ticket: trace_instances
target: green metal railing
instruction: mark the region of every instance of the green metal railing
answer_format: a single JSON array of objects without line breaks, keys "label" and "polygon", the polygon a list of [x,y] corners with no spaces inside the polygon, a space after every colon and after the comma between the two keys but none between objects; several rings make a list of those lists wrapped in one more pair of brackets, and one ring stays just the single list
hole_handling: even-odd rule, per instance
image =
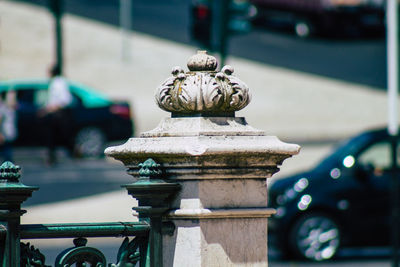
[{"label": "green metal railing", "polygon": [[170,223],[162,221],[163,214],[168,211],[168,203],[180,188],[178,184],[168,183],[161,179],[162,173],[160,165],[149,159],[140,165],[139,180],[131,184],[123,185],[131,195],[139,201],[139,207],[133,207],[139,214],[139,222],[74,223],[62,224],[20,224],[20,217],[27,211],[21,210],[21,204],[40,188],[22,184],[19,180],[20,176],[20,167],[10,162],[3,163],[0,167],[0,263],[2,267],[13,267],[48,266],[45,262],[45,256],[36,248],[27,243],[20,242],[21,239],[38,239],[73,238],[74,246],[66,249],[59,254],[53,266],[90,266],[103,267],[107,266],[106,258],[102,252],[95,248],[86,246],[88,237],[125,237],[118,252],[117,263],[109,263],[109,267],[135,266],[148,267],[162,266],[162,234],[174,231],[174,226]]}]

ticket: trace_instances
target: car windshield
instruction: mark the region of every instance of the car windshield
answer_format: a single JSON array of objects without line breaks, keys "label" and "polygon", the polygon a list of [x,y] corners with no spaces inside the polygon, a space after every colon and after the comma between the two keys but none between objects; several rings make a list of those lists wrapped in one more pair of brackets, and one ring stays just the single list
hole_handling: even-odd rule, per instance
[{"label": "car windshield", "polygon": [[105,96],[84,85],[76,83],[69,82],[70,89],[72,93],[76,94],[82,100],[82,104],[86,107],[90,108],[107,106],[107,105],[111,104],[111,101]]},{"label": "car windshield", "polygon": [[[82,100],[82,105],[87,108],[103,107],[111,104],[111,101],[104,95],[85,85],[74,82],[68,81],[70,91]],[[37,90],[45,90],[48,88],[49,80],[33,80],[13,80],[0,82],[0,92],[11,90],[21,90],[34,88]]]},{"label": "car windshield", "polygon": [[318,170],[320,170],[328,168],[333,165],[337,164],[337,162],[341,160],[344,156],[352,154],[356,152],[358,148],[359,148],[369,141],[371,138],[371,134],[369,133],[364,133],[362,134],[354,137],[339,143],[335,148],[331,154],[330,154],[324,159],[320,162],[316,168]]}]

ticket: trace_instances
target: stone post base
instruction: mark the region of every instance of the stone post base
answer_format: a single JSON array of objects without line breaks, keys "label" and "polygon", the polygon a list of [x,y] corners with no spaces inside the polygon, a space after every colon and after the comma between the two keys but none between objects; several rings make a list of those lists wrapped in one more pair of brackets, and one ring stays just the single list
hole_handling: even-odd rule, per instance
[{"label": "stone post base", "polygon": [[168,216],[175,223],[176,229],[172,236],[167,235],[163,236],[163,256],[164,266],[173,266],[175,267],[186,266],[201,267],[219,266],[223,267],[234,266],[268,266],[267,229],[268,218],[274,211],[271,209],[262,208],[258,209],[240,209],[218,210],[209,210],[205,209],[199,210],[178,211]]},{"label": "stone post base", "polygon": [[140,176],[139,163],[150,157],[161,166],[163,179],[168,183],[180,184],[180,190],[169,204],[169,213],[164,216],[164,221],[172,221],[175,225],[175,230],[170,237],[167,233],[163,235],[163,267],[200,267],[257,266],[267,266],[268,259],[267,248],[267,226],[268,218],[274,211],[267,208],[267,187],[266,180],[279,170],[279,167],[285,159],[299,152],[299,146],[281,142],[277,137],[268,135],[247,125],[244,118],[224,117],[185,117],[164,119],[155,130],[142,134],[142,138],[132,138],[124,145],[107,149],[106,154],[122,161],[128,169],[128,173],[135,177]]}]

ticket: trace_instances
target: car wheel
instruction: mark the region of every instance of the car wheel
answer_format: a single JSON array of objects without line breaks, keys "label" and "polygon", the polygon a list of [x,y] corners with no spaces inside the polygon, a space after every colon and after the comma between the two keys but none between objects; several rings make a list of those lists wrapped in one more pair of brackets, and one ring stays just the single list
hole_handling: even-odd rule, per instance
[{"label": "car wheel", "polygon": [[293,226],[289,238],[289,246],[295,254],[304,258],[316,261],[320,261],[329,259],[335,256],[340,244],[340,230],[337,223],[332,219],[330,217],[320,213],[312,213],[298,219]]},{"label": "car wheel", "polygon": [[76,134],[74,142],[74,155],[81,157],[99,157],[104,155],[104,151],[106,140],[104,132],[100,129],[95,127],[87,127],[82,129]]}]

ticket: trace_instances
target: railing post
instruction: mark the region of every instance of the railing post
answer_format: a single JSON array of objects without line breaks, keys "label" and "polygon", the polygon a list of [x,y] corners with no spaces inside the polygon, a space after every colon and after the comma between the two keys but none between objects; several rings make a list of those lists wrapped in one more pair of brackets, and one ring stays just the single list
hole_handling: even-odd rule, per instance
[{"label": "railing post", "polygon": [[138,207],[132,208],[139,213],[139,220],[143,220],[149,222],[151,226],[146,256],[147,257],[145,265],[147,267],[159,267],[163,266],[162,244],[162,217],[169,208],[168,204],[171,199],[180,189],[180,185],[176,183],[168,183],[162,179],[162,171],[159,166],[153,159],[148,159],[139,165],[139,179],[135,182],[131,184],[123,185],[128,191],[128,193],[137,199],[139,203]]},{"label": "railing post", "polygon": [[[172,76],[159,86],[155,98],[160,108],[171,113],[171,117],[163,120],[155,129],[141,134],[140,138],[132,138],[122,145],[105,149],[106,155],[122,161],[128,169],[128,173],[140,179],[127,190],[138,199],[140,207],[135,209],[153,223],[151,249],[156,255],[151,254],[152,260],[157,261],[162,257],[164,266],[189,266],[193,267],[208,266],[268,266],[267,235],[268,218],[276,211],[267,206],[267,179],[276,173],[284,160],[300,152],[299,145],[284,143],[274,136],[270,136],[248,125],[243,117],[235,117],[235,113],[250,104],[251,95],[248,86],[233,74],[234,70],[232,66],[225,66],[218,71],[216,59],[202,50],[196,55],[192,56],[187,63],[189,71],[185,72],[181,67],[173,67]],[[149,177],[143,179],[143,173],[152,171],[145,167],[153,163],[138,164],[151,157],[162,166],[165,181],[158,181]],[[167,214],[162,215],[162,219],[172,222],[176,230],[162,234],[162,240],[159,234],[160,215],[167,211],[166,203],[170,204]],[[176,183],[182,187],[171,203],[168,202],[170,194],[176,190]],[[158,252],[162,243],[162,252]],[[168,187],[174,185],[174,189]]]},{"label": "railing post", "polygon": [[20,266],[20,218],[26,211],[21,209],[21,203],[31,196],[33,191],[38,190],[38,187],[27,186],[19,182],[20,174],[20,167],[13,164],[13,163],[6,161],[0,167],[0,243],[0,264],[4,267],[11,267]]}]

